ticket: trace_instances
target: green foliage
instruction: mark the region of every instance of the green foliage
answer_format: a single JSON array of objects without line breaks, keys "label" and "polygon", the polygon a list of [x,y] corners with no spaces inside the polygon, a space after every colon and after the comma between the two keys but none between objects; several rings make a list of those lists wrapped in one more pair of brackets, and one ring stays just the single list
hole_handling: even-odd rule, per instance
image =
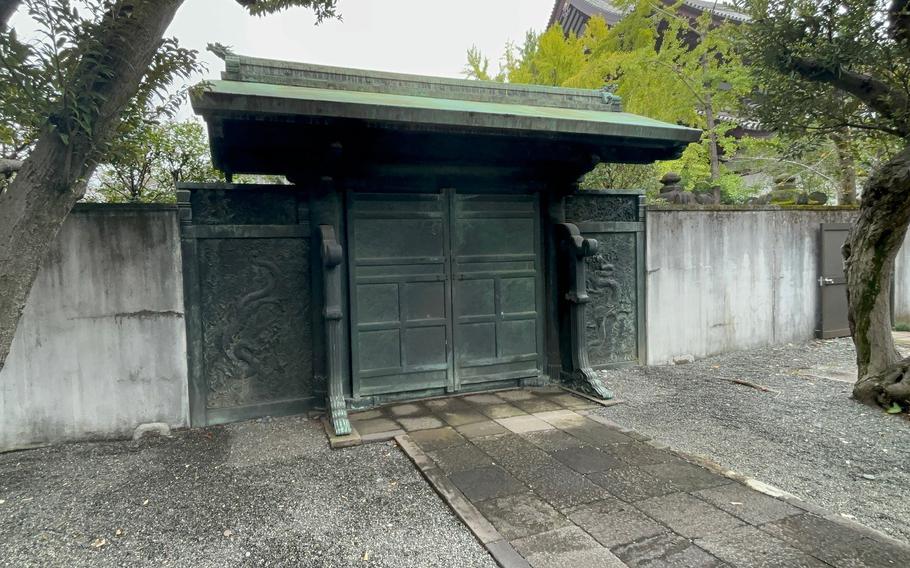
[{"label": "green foliage", "polygon": [[[77,132],[93,137],[96,116],[104,97],[98,85],[108,74],[104,39],[114,20],[128,18],[127,6],[106,0],[87,0],[80,2],[65,0],[25,0],[24,5],[28,14],[37,26],[37,35],[28,42],[20,41],[14,29],[0,32],[0,157],[18,159],[26,157],[42,129],[48,127],[55,130],[64,143],[69,143]],[[174,38],[162,39],[160,47],[126,111],[120,134],[148,119],[173,115],[183,99],[182,92],[172,93],[168,91],[177,80],[185,80],[202,69],[195,51],[182,48]],[[106,149],[99,143],[94,153],[97,158]]]},{"label": "green foliage", "polygon": [[211,164],[207,139],[202,125],[192,119],[182,122],[144,123],[128,130],[112,144],[91,185],[91,198],[96,201],[119,202],[175,202],[175,185],[179,182],[212,182],[221,180],[222,176]]},{"label": "green foliage", "polygon": [[714,25],[708,13],[694,21],[678,13],[678,6],[667,7],[651,0],[626,0],[619,3],[628,13],[611,29],[600,16],[591,17],[582,36],[566,35],[558,24],[540,35],[529,32],[522,47],[510,43],[496,75],[489,70],[489,61],[475,48],[469,50],[465,74],[470,77],[519,83],[598,89],[612,83],[628,111],[658,119],[704,129],[705,134],[701,142],[688,149],[680,161],[650,169],[633,166],[591,173],[583,184],[590,186],[612,185],[610,178],[636,171],[635,182],[653,186],[656,178],[647,183],[641,177],[672,169],[680,169],[688,188],[699,188],[720,185],[732,199],[743,199],[748,190],[736,175],[717,161],[713,169],[710,150],[713,145],[719,154],[733,155],[737,149],[735,140],[726,133],[736,125],[716,118],[738,112],[740,103],[752,88],[751,78],[736,50],[737,30],[731,25]]},{"label": "green foliage", "polygon": [[753,17],[753,24],[744,29],[743,48],[746,57],[754,63],[751,70],[760,94],[753,109],[759,120],[783,133],[794,135],[818,134],[849,128],[904,138],[910,131],[910,107],[907,103],[907,87],[910,83],[910,61],[906,48],[894,41],[889,29],[889,10],[892,0],[741,0],[740,5]]}]

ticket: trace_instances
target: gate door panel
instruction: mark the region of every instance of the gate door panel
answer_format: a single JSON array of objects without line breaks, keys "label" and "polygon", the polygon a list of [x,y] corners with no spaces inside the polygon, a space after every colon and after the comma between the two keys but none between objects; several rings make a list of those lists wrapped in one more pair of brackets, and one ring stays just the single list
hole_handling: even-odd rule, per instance
[{"label": "gate door panel", "polygon": [[542,365],[541,354],[543,350],[541,313],[540,246],[538,199],[536,195],[474,195],[454,193],[452,197],[452,240],[454,285],[453,296],[455,323],[455,362],[456,382],[459,387],[465,385],[538,376]]},{"label": "gate door panel", "polygon": [[262,416],[296,414],[322,404],[326,385],[315,375],[312,336],[309,197],[295,187],[217,184],[184,184],[178,192],[180,213],[188,344],[190,413],[192,426],[203,426]]},{"label": "gate door panel", "polygon": [[352,362],[355,397],[452,387],[449,356],[451,329],[449,314],[450,290],[448,271],[448,227],[445,203],[441,194],[388,194],[351,192],[349,196],[349,247],[351,252],[352,330]]},{"label": "gate door panel", "polygon": [[820,231],[821,245],[818,283],[820,291],[820,316],[819,327],[816,331],[817,337],[823,339],[849,336],[850,332],[847,314],[848,312],[846,290],[846,286],[841,249],[845,241],[851,225],[847,223],[822,223]]}]

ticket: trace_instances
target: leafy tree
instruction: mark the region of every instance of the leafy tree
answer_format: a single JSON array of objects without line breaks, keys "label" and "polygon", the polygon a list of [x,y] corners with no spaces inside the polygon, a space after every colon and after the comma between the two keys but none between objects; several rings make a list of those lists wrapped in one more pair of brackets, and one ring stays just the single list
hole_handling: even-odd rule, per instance
[{"label": "leafy tree", "polygon": [[[691,187],[712,187],[716,203],[725,187],[733,190],[740,178],[722,166],[721,155],[736,153],[736,141],[727,134],[736,124],[719,118],[736,110],[743,98],[752,88],[750,77],[735,49],[736,29],[730,24],[715,25],[708,11],[694,21],[679,14],[677,5],[668,7],[656,0],[625,0],[617,3],[628,13],[612,28],[599,16],[591,17],[582,36],[567,35],[558,24],[540,35],[529,33],[522,47],[509,45],[499,72],[495,75],[490,74],[488,60],[474,48],[468,51],[467,76],[482,79],[546,85],[599,89],[606,84],[615,84],[627,110],[650,117],[700,128],[705,132],[701,150],[692,147],[688,152],[689,166],[685,183]],[[696,169],[692,160],[697,157],[704,162],[706,168]]]},{"label": "leafy tree", "polygon": [[221,180],[222,176],[211,164],[207,139],[202,125],[192,119],[181,122],[145,123],[124,133],[111,146],[98,170],[94,183],[90,184],[89,190],[95,198],[110,202],[173,202],[175,198],[175,185],[179,182],[209,182]]},{"label": "leafy tree", "polygon": [[902,360],[891,337],[890,312],[891,275],[897,252],[903,243],[910,220],[910,94],[910,0],[743,0],[740,5],[751,13],[753,23],[746,31],[747,58],[752,62],[762,92],[758,113],[763,122],[784,132],[826,134],[849,129],[889,140],[898,150],[869,174],[863,191],[859,217],[850,232],[843,250],[848,293],[848,317],[857,355],[858,379],[852,394],[860,401],[873,405],[878,404],[896,410],[910,407],[910,360]]},{"label": "leafy tree", "polygon": [[[39,266],[68,213],[85,192],[86,185],[125,114],[132,107],[143,107],[174,78],[185,77],[195,68],[195,54],[162,37],[183,0],[0,0],[0,132],[5,153],[11,149],[21,158],[0,161],[0,170],[16,173],[0,194],[0,370],[5,362],[14,333]],[[294,6],[313,8],[319,20],[335,15],[336,0],[238,0],[251,14],[263,14]],[[7,22],[21,3],[40,27],[40,36],[34,41],[21,43]]]}]

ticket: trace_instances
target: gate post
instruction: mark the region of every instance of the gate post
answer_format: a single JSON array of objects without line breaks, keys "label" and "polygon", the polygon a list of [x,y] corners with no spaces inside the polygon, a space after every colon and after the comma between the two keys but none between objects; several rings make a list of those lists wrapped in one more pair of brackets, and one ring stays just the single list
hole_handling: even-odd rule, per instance
[{"label": "gate post", "polygon": [[577,227],[570,223],[556,224],[557,240],[560,242],[569,266],[568,274],[569,280],[565,298],[569,303],[569,337],[571,357],[571,366],[569,370],[563,369],[564,378],[573,386],[584,392],[608,400],[613,398],[613,394],[596,375],[589,363],[586,341],[586,318],[585,311],[589,298],[586,288],[586,265],[585,258],[596,254],[598,245],[597,240],[582,237]]},{"label": "gate post", "polygon": [[340,266],[343,260],[343,250],[336,238],[334,227],[330,225],[320,225],[321,248],[320,253],[323,266],[324,308],[325,331],[327,352],[328,390],[328,404],[331,422],[336,435],[341,436],[351,434],[351,427],[347,414],[344,396],[342,367],[344,363],[341,345],[343,340],[341,298],[342,292]]}]

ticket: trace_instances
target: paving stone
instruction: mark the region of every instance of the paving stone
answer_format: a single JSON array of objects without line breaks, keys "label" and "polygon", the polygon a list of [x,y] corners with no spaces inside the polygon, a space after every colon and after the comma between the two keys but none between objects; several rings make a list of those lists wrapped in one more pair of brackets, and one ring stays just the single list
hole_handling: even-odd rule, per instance
[{"label": "paving stone", "polygon": [[529,432],[521,435],[522,437],[544,451],[551,452],[564,449],[583,446],[583,442],[573,437],[558,429]]},{"label": "paving stone", "polygon": [[466,402],[477,405],[502,404],[504,400],[493,394],[478,394],[474,395],[470,395],[459,398]]},{"label": "paving stone", "polygon": [[451,446],[443,449],[427,453],[438,467],[448,474],[461,471],[494,465],[492,459],[488,455],[472,444],[462,444],[464,445]]},{"label": "paving stone", "polygon": [[619,460],[610,456],[596,448],[587,446],[563,449],[551,453],[556,459],[579,473],[586,474],[598,472],[619,467],[625,467],[625,464]]},{"label": "paving stone", "polygon": [[778,499],[758,492],[738,483],[733,483],[719,487],[698,491],[693,494],[727,512],[754,525],[758,525],[777,520],[793,515],[802,514],[801,510]]},{"label": "paving stone", "polygon": [[591,535],[602,545],[609,548],[633,542],[640,539],[665,533],[667,529],[632,506],[612,497],[605,500],[599,501],[581,506],[568,513],[568,518]]},{"label": "paving stone", "polygon": [[624,564],[607,549],[603,547],[578,527],[570,526],[516,540],[511,543],[519,553],[535,568],[624,568]]},{"label": "paving stone", "polygon": [[623,443],[630,443],[634,441],[629,437],[615,429],[603,425],[587,419],[585,419],[587,423],[562,429],[568,433],[586,442],[599,447],[610,444]]},{"label": "paving stone", "polygon": [[473,408],[461,409],[454,408],[452,409],[443,409],[436,411],[436,416],[441,419],[450,426],[460,426],[489,420],[490,419]]},{"label": "paving stone", "polygon": [[519,554],[510,543],[504,540],[500,540],[486,545],[489,552],[500,567],[505,568],[531,568],[529,563]]},{"label": "paving stone", "polygon": [[521,493],[528,491],[528,487],[500,467],[496,466],[487,466],[453,473],[447,477],[456,485],[469,500],[475,502]]},{"label": "paving stone", "polygon": [[406,432],[412,432],[420,430],[437,429],[444,426],[443,422],[438,418],[431,416],[416,416],[412,417],[402,417],[397,419],[397,421]]},{"label": "paving stone", "polygon": [[377,418],[363,421],[353,421],[352,425],[361,435],[372,434],[380,432],[387,432],[399,430],[400,426],[396,422],[386,418]]},{"label": "paving stone", "polygon": [[469,406],[461,398],[453,397],[445,397],[447,398],[442,398],[427,400],[423,401],[423,404],[432,411],[437,411],[441,409],[446,409],[458,406],[465,407]]},{"label": "paving stone", "polygon": [[496,393],[497,396],[508,402],[523,400],[532,400],[536,399],[536,395],[533,393],[525,389],[517,389],[513,390],[501,391]]},{"label": "paving stone", "polygon": [[741,520],[693,496],[683,493],[676,493],[669,495],[658,497],[635,503],[635,506],[652,518],[661,522],[668,526],[677,533],[688,538],[702,537],[721,531],[727,531],[744,524]]},{"label": "paving stone", "polygon": [[695,544],[718,558],[736,566],[755,568],[777,568],[783,566],[797,568],[825,568],[826,564],[751,526],[741,526],[728,531],[714,534],[695,540]]},{"label": "paving stone", "polygon": [[495,419],[512,417],[526,415],[526,412],[509,403],[502,403],[498,404],[478,405],[477,407],[479,411],[491,419]]},{"label": "paving stone", "polygon": [[502,435],[475,439],[471,441],[491,457],[494,462],[525,479],[538,467],[549,465],[555,465],[559,463],[552,456],[536,447],[522,437],[514,434],[510,433]]},{"label": "paving stone", "polygon": [[478,422],[456,427],[456,430],[468,439],[472,439],[497,435],[509,432],[503,426],[491,420],[487,420],[482,422]]},{"label": "paving stone", "polygon": [[370,410],[352,413],[349,414],[349,418],[352,422],[357,421],[364,421],[384,417],[383,411],[379,409],[373,409],[375,410]]},{"label": "paving stone", "polygon": [[695,491],[735,483],[730,479],[693,464],[680,460],[654,465],[640,466],[640,468],[657,478],[669,481],[681,491]]},{"label": "paving stone", "polygon": [[427,414],[427,409],[416,403],[406,403],[408,404],[403,404],[387,407],[385,409],[389,416],[395,417],[423,415]]},{"label": "paving stone", "polygon": [[564,429],[576,426],[583,426],[592,422],[583,416],[571,410],[565,409],[533,413],[535,416],[551,424],[557,428]]},{"label": "paving stone", "polygon": [[477,507],[484,515],[505,538],[511,540],[560,528],[570,524],[566,517],[547,503],[532,493],[523,493],[489,500],[478,503]]},{"label": "paving stone", "polygon": [[581,409],[600,408],[600,405],[589,400],[569,393],[564,393],[559,395],[551,396],[547,400],[569,409],[577,410]]},{"label": "paving stone", "polygon": [[663,479],[658,479],[633,465],[628,467],[616,468],[588,475],[588,479],[607,490],[611,494],[626,502],[635,502],[658,496],[667,495],[679,491],[673,484]]},{"label": "paving stone", "polygon": [[609,498],[611,496],[605,490],[562,464],[544,466],[534,469],[526,479],[534,493],[558,509],[567,509],[588,503]]},{"label": "paving stone", "polygon": [[529,432],[553,429],[554,426],[532,415],[522,415],[505,418],[497,419],[497,422],[512,432],[519,434]]},{"label": "paving stone", "polygon": [[662,463],[678,461],[680,458],[667,451],[657,449],[647,444],[636,442],[628,444],[618,444],[614,445],[609,448],[609,453],[614,456],[632,465],[654,465]]},{"label": "paving stone", "polygon": [[631,568],[645,567],[650,568],[720,568],[728,565],[696,546],[689,540],[671,532],[666,532],[659,535],[644,538],[633,543],[616,547],[612,549],[615,555]]},{"label": "paving stone", "polygon": [[465,444],[467,440],[450,427],[437,428],[439,429],[417,431],[410,434],[411,439],[425,452],[431,452],[457,445]]},{"label": "paving stone", "polygon": [[549,411],[555,411],[562,410],[563,407],[549,400],[540,398],[533,399],[512,401],[513,404],[520,409],[528,413],[535,413]]},{"label": "paving stone", "polygon": [[[810,514],[804,514],[785,518],[761,526],[762,530],[807,553],[837,567],[850,568],[857,566],[867,567],[902,566],[908,565],[907,555],[906,551],[897,550],[882,543],[866,538],[859,532],[846,525]],[[898,563],[894,564],[896,552]]]},{"label": "paving stone", "polygon": [[405,430],[399,429],[398,430],[379,432],[369,434],[365,434],[361,436],[362,441],[364,444],[369,443],[385,442],[391,440],[400,435],[406,434]]}]

